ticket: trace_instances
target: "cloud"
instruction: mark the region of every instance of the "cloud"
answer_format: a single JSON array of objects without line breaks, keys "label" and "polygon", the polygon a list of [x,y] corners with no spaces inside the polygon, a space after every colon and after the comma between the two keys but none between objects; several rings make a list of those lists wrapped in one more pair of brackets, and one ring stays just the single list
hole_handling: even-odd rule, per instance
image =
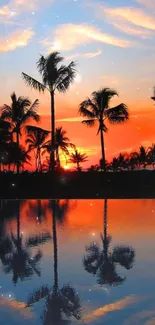
[{"label": "cloud", "polygon": [[84,58],[89,59],[93,58],[102,54],[102,52],[103,51],[99,50],[95,52],[83,53],[84,54],[80,53],[76,53],[67,57],[66,56],[66,60],[72,60],[76,58]]},{"label": "cloud", "polygon": [[127,319],[124,323],[124,325],[128,325],[135,324],[139,325],[142,323],[140,322],[147,321],[143,324],[148,325],[154,325],[155,323],[154,324],[155,318],[155,309],[150,309],[152,310],[144,310],[140,312],[136,313]]},{"label": "cloud", "polygon": [[7,36],[7,40],[6,37],[0,37],[0,53],[9,52],[7,51],[12,51],[19,47],[24,47],[27,45],[28,45],[29,40],[32,38],[35,33],[30,28],[26,30],[19,30],[11,33]]},{"label": "cloud", "polygon": [[131,35],[143,38],[144,39],[151,38],[153,35],[152,31],[146,29],[140,28],[136,28],[127,24],[123,23],[117,23],[113,22],[112,25],[116,28],[125,33]]},{"label": "cloud", "polygon": [[78,46],[83,45],[87,43],[94,42],[98,42],[111,45],[116,46],[123,48],[127,48],[132,46],[133,42],[115,37],[109,34],[104,33],[99,29],[96,28],[89,25],[81,24],[77,25],[71,24],[66,24],[59,27],[58,27],[54,34],[54,41],[53,43],[47,39],[44,40],[40,43],[45,47],[46,47],[48,52],[50,52],[54,50],[63,51],[61,50],[68,51],[72,50]]},{"label": "cloud", "polygon": [[128,305],[137,303],[139,300],[139,298],[135,296],[129,296],[110,304],[104,306],[96,309],[92,311],[87,315],[84,317],[84,321],[87,323],[89,323],[94,322],[97,318],[101,317],[106,316],[107,313],[114,311],[121,310],[128,306]]},{"label": "cloud", "polygon": [[82,122],[83,121],[83,117],[68,117],[70,118],[57,119],[56,122]]},{"label": "cloud", "polygon": [[155,29],[155,22],[154,17],[146,13],[142,10],[137,8],[127,7],[119,7],[117,8],[104,8],[102,12],[110,18],[113,19],[119,19],[122,21],[126,22],[131,23],[136,26],[152,30],[154,31]]},{"label": "cloud", "polygon": [[[38,10],[38,8],[42,5],[42,1],[40,0],[10,0],[7,5],[0,7],[0,17],[7,17],[9,18],[18,15],[23,12],[27,11],[31,11]],[[54,0],[44,0],[44,5],[50,3],[48,4],[52,4]]]},{"label": "cloud", "polygon": [[137,0],[135,1],[141,5],[143,5],[151,9],[155,9],[155,1],[153,0]]}]

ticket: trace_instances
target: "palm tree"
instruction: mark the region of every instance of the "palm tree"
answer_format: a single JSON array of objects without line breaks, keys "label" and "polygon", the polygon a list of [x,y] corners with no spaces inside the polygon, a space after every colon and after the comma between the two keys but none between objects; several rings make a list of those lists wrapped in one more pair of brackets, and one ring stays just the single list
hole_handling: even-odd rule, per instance
[{"label": "palm tree", "polygon": [[109,130],[108,129],[105,123],[106,120],[113,124],[118,124],[126,122],[129,118],[129,116],[128,109],[126,105],[122,103],[115,107],[111,108],[109,107],[110,103],[110,101],[114,96],[118,96],[118,93],[116,91],[109,88],[104,88],[98,91],[94,91],[92,94],[92,99],[89,98],[85,100],[80,104],[79,113],[83,116],[87,118],[81,122],[91,127],[95,125],[97,121],[99,126],[97,134],[101,133],[100,134],[101,143],[102,161],[103,163],[102,168],[105,172],[106,168],[105,163],[105,152],[104,137],[103,132],[107,132]]},{"label": "palm tree", "polygon": [[30,162],[31,158],[29,154],[29,151],[26,151],[24,147],[20,145],[20,146],[15,142],[9,142],[7,146],[7,163],[9,167],[9,170],[11,165],[14,165],[14,167],[18,165],[18,171],[19,171],[21,167],[22,171],[24,169],[24,165],[27,164],[31,165]]},{"label": "palm tree", "polygon": [[0,172],[2,169],[2,164],[6,164],[8,159],[7,154],[7,148],[8,142],[12,140],[12,133],[10,131],[10,123],[6,121],[4,121],[0,116]]},{"label": "palm tree", "polygon": [[34,150],[36,150],[35,159],[36,157],[36,172],[41,171],[42,164],[41,163],[41,151],[44,147],[45,143],[50,132],[41,128],[34,126],[27,126],[26,129],[28,136],[28,137],[25,142],[28,144],[28,149],[29,151]]},{"label": "palm tree", "polygon": [[132,170],[134,170],[136,168],[140,168],[139,153],[137,152],[132,152],[131,154],[130,152],[129,159],[129,165]]},{"label": "palm tree", "polygon": [[81,171],[81,168],[80,163],[86,162],[88,157],[87,156],[84,152],[84,154],[81,153],[77,150],[76,149],[74,153],[71,153],[69,161],[70,163],[74,163],[77,164],[77,170],[80,171]]},{"label": "palm tree", "polygon": [[[69,155],[69,151],[68,148],[74,148],[75,150],[75,145],[71,143],[69,138],[67,137],[66,136],[66,131],[61,128],[63,127],[59,127],[57,129],[56,127],[55,138],[56,158],[56,164],[59,168],[60,166],[60,155],[59,151],[61,150],[64,155],[65,153],[65,156]],[[51,152],[51,141],[48,141],[44,146],[48,152]]]},{"label": "palm tree", "polygon": [[9,209],[10,201],[5,206],[5,212],[13,214],[16,214],[17,222],[17,234],[15,237],[11,232],[11,236],[5,236],[1,242],[1,246],[3,254],[0,255],[4,268],[4,272],[8,273],[13,272],[13,277],[12,279],[14,284],[17,284],[19,278],[22,282],[26,278],[31,276],[36,273],[40,277],[40,269],[38,268],[38,264],[42,256],[40,249],[39,248],[33,257],[31,254],[30,248],[43,244],[47,241],[51,239],[48,233],[44,233],[40,235],[31,236],[27,238],[23,242],[23,236],[21,235],[20,216],[20,210],[22,205],[25,204],[25,201],[21,201],[15,200]]},{"label": "palm tree", "polygon": [[153,168],[155,168],[155,144],[152,144],[152,146],[148,148],[148,160],[149,164],[153,165]]},{"label": "palm tree", "polygon": [[139,151],[139,161],[140,165],[142,165],[145,170],[147,163],[148,160],[147,151],[144,146],[140,146]]},{"label": "palm tree", "polygon": [[54,170],[55,162],[55,100],[54,102],[55,96],[55,91],[62,92],[66,92],[71,84],[74,80],[76,72],[75,67],[75,62],[71,62],[67,67],[63,63],[60,67],[59,64],[65,60],[58,52],[52,52],[49,56],[45,57],[41,55],[41,56],[37,63],[37,68],[41,76],[42,80],[41,82],[24,73],[22,75],[26,83],[31,87],[43,93],[47,90],[50,94],[51,100],[51,142],[52,146],[51,155],[51,169]]},{"label": "palm tree", "polygon": [[[37,112],[36,111],[37,108],[39,103],[38,99],[35,100],[33,104],[31,104],[31,102],[28,98],[24,97],[21,97],[21,95],[18,99],[14,91],[11,95],[11,102],[12,100],[11,106],[9,106],[5,104],[2,108],[1,118],[5,120],[10,122],[12,127],[12,132],[17,134],[16,135],[16,142],[19,149],[20,141],[21,129],[26,123],[32,119],[38,122],[39,120],[39,116]],[[19,162],[17,159],[17,174],[19,174],[19,170],[20,166],[19,167]]]},{"label": "palm tree", "polygon": [[[66,285],[59,289],[58,276],[58,246],[57,239],[56,220],[62,220],[64,215],[66,212],[60,208],[58,200],[49,200],[48,206],[52,209],[53,233],[54,261],[54,281],[53,288],[48,288],[48,286],[44,286],[34,291],[29,295],[27,303],[27,307],[32,306],[33,304],[46,297],[46,301],[44,310],[43,314],[41,318],[43,324],[46,325],[52,324],[56,325],[65,324],[69,322],[63,319],[63,315],[67,315],[67,318],[73,317],[78,320],[82,319],[81,318],[81,304],[80,299],[78,295],[73,288],[68,285]],[[61,218],[60,215],[60,210],[61,212]]]},{"label": "palm tree", "polygon": [[108,236],[107,229],[108,220],[107,219],[107,199],[105,199],[104,204],[104,224],[103,235],[101,234],[102,247],[100,248],[98,244],[94,243],[86,247],[87,255],[83,259],[83,264],[86,271],[92,274],[97,276],[97,282],[102,285],[107,284],[111,286],[118,285],[124,282],[125,278],[118,275],[116,268],[117,264],[118,264],[128,270],[132,268],[134,262],[135,256],[135,252],[132,247],[121,245],[114,247],[112,251],[109,251],[110,242],[112,237]]}]

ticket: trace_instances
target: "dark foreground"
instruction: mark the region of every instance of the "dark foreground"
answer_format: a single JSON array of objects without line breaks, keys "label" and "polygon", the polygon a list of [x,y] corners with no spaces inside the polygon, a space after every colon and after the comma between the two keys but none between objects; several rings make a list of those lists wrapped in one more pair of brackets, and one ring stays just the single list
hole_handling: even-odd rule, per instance
[{"label": "dark foreground", "polygon": [[100,172],[69,172],[53,174],[34,174],[24,173],[20,175],[6,174],[1,173],[0,178],[0,198],[13,199],[20,198],[18,199],[55,198],[127,198],[155,198],[155,171],[136,171],[132,172],[106,172],[108,173]]}]

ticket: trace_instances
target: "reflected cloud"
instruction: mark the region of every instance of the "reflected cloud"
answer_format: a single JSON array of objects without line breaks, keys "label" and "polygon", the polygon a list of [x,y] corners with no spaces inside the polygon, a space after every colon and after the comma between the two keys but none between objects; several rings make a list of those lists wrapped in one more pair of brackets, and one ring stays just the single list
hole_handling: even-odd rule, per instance
[{"label": "reflected cloud", "polygon": [[154,325],[155,323],[155,307],[154,309],[148,310],[144,310],[128,318],[123,324],[124,325],[130,325],[134,324],[137,325],[141,325],[143,320],[144,324],[145,325]]},{"label": "reflected cloud", "polygon": [[31,319],[35,317],[34,313],[32,312],[30,308],[27,308],[26,310],[26,303],[18,301],[14,299],[10,299],[6,297],[0,297],[0,311],[2,308],[3,312],[5,310],[8,312],[10,310],[12,314],[12,317],[14,317],[14,313],[18,315],[19,314],[23,317],[29,319]]},{"label": "reflected cloud", "polygon": [[84,321],[87,323],[91,323],[95,321],[96,319],[101,317],[106,316],[106,314],[111,312],[121,310],[129,306],[130,305],[134,304],[139,302],[140,298],[136,296],[129,296],[110,304],[104,306],[96,309],[92,311],[87,315],[84,317]]}]

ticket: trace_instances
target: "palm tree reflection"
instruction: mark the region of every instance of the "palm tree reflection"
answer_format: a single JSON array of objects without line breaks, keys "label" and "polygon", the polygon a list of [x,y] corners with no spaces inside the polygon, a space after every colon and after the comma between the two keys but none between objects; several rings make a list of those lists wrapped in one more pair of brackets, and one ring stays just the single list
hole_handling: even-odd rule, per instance
[{"label": "palm tree reflection", "polygon": [[110,245],[112,238],[108,235],[107,230],[107,199],[105,199],[104,204],[104,235],[101,234],[101,241],[102,245],[101,249],[97,243],[93,243],[86,247],[87,255],[83,259],[84,269],[91,274],[97,277],[97,283],[101,285],[107,284],[111,286],[114,286],[122,284],[126,278],[119,275],[116,268],[118,264],[127,270],[132,269],[135,258],[135,252],[133,248],[129,246],[124,245],[120,245],[116,246],[110,251]]},{"label": "palm tree reflection", "polygon": [[[20,278],[21,281],[35,274],[39,276],[42,274],[39,267],[39,263],[41,259],[42,254],[39,248],[36,253],[32,256],[30,249],[30,247],[38,246],[38,244],[41,244],[51,239],[51,236],[47,233],[40,235],[31,236],[24,240],[21,233],[20,218],[20,212],[21,206],[25,203],[24,201],[14,200],[12,207],[13,207],[12,214],[15,215],[16,213],[17,227],[17,232],[16,237],[12,232],[10,236],[4,236],[1,242],[0,247],[1,254],[0,255],[4,270],[5,273],[12,273],[13,275],[12,280],[14,284],[18,284],[17,283]],[[10,211],[8,207],[9,201],[5,207],[8,212]]]},{"label": "palm tree reflection", "polygon": [[68,285],[65,285],[61,288],[59,288],[58,273],[58,249],[57,236],[56,221],[58,220],[62,222],[65,216],[66,212],[67,202],[66,202],[61,206],[58,200],[52,200],[48,201],[48,206],[52,212],[52,222],[53,244],[54,266],[54,283],[52,288],[48,288],[47,286],[43,286],[40,288],[34,291],[29,295],[27,303],[27,307],[32,305],[42,299],[46,297],[45,307],[43,313],[41,317],[42,323],[45,325],[49,325],[51,324],[56,325],[60,325],[69,324],[69,320],[72,316],[77,320],[81,320],[81,303],[80,299],[78,295],[72,287]]}]

